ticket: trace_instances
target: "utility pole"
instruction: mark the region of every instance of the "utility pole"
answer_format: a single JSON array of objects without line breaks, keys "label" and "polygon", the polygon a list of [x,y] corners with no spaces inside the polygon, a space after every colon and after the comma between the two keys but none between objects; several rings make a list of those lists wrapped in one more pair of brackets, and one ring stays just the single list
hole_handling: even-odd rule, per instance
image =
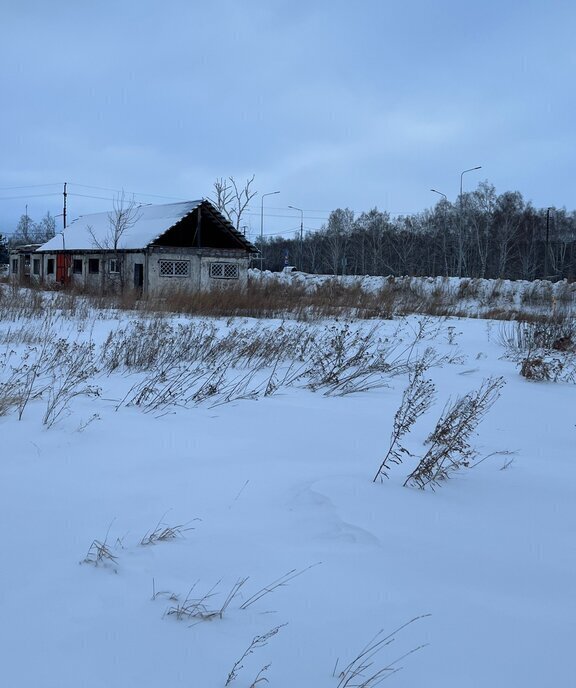
[{"label": "utility pole", "polygon": [[67,223],[67,184],[65,181],[64,185],[63,194],[63,229],[66,229]]},{"label": "utility pole", "polygon": [[300,229],[299,256],[299,262],[298,269],[301,270],[303,269],[303,210],[294,206],[289,205],[288,207],[295,210],[299,211],[301,215]]}]

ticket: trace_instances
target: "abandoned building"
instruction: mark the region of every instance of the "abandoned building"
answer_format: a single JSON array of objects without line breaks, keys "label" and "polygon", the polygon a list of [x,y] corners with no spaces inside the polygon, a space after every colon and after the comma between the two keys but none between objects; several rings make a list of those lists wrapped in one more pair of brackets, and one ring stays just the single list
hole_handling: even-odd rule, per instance
[{"label": "abandoned building", "polygon": [[19,247],[10,253],[12,278],[17,282],[68,286],[105,292],[127,288],[140,290],[145,294],[157,295],[171,289],[208,290],[224,284],[233,284],[242,289],[246,284],[250,259],[259,251],[209,201],[201,200],[160,205],[132,205],[109,212],[81,216],[44,244]]}]

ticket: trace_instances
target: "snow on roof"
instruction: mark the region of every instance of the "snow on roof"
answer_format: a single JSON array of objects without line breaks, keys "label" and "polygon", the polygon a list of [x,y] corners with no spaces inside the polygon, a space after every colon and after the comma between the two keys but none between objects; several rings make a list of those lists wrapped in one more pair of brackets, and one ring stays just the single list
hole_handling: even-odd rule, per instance
[{"label": "snow on roof", "polygon": [[[134,210],[134,221],[129,223],[126,229],[119,238],[117,245],[117,249],[141,249],[147,246],[176,224],[200,205],[203,201],[197,200],[169,204],[137,206]],[[58,232],[52,239],[40,246],[39,251],[84,250],[92,250],[100,248],[114,249],[113,227],[115,211],[80,216],[64,230],[64,236]]]}]

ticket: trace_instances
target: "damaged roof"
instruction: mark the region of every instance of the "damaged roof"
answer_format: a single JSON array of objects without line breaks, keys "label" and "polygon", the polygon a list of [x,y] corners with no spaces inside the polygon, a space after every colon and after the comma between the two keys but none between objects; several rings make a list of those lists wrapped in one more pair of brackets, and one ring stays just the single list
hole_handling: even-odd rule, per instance
[{"label": "damaged roof", "polygon": [[[207,200],[197,200],[158,205],[125,206],[112,211],[80,216],[64,230],[42,245],[36,250],[43,252],[98,250],[134,250],[143,249],[154,243],[168,231],[201,206],[209,211],[210,215],[217,220],[220,227],[235,238],[246,251],[255,252],[256,248]],[[115,231],[122,221],[118,219],[121,212],[126,212],[128,218],[122,231]],[[119,235],[115,246],[114,234]]]}]

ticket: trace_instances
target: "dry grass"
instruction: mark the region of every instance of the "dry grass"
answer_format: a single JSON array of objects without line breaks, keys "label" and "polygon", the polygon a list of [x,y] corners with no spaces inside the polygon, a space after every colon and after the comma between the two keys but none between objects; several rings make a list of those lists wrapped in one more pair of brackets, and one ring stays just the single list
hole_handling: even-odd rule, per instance
[{"label": "dry grass", "polygon": [[486,378],[479,389],[460,397],[446,405],[433,431],[426,440],[429,448],[416,467],[405,480],[404,485],[424,489],[429,486],[433,489],[462,467],[470,467],[477,453],[471,444],[471,437],[479,424],[500,396],[500,391],[504,384],[503,378]]},{"label": "dry grass", "polygon": [[170,526],[163,522],[163,520],[166,514],[164,514],[153,529],[147,532],[141,540],[139,545],[146,546],[168,541],[184,537],[184,533],[194,529],[187,524],[182,524]]},{"label": "dry grass", "polygon": [[[197,622],[218,619],[222,619],[226,610],[237,595],[242,587],[248,579],[243,577],[232,586],[221,604],[216,606],[211,603],[211,599],[216,595],[216,591],[221,581],[219,581],[206,592],[198,597],[194,597],[193,593],[196,587],[196,582],[191,588],[183,601],[169,607],[165,612],[165,616],[174,618],[179,621],[183,620]],[[177,600],[177,596],[172,594],[171,598]]]},{"label": "dry grass", "polygon": [[381,340],[377,328],[364,329],[346,321],[320,328],[316,325],[288,323],[270,327],[237,325],[222,333],[203,321],[176,325],[163,321],[139,322],[111,334],[103,347],[101,361],[104,369],[110,372],[118,368],[142,370],[146,375],[140,376],[116,406],[135,405],[147,412],[162,412],[173,406],[189,407],[207,403],[214,406],[240,399],[255,399],[275,394],[282,388],[299,386],[331,396],[341,396],[386,385],[391,376],[408,373],[425,359],[427,367],[439,367],[459,360],[458,354],[440,355],[424,343],[438,336],[438,322],[421,317],[416,327],[401,322],[391,337]]},{"label": "dry grass", "polygon": [[245,289],[225,285],[212,291],[171,290],[160,296],[142,297],[138,291],[126,289],[121,295],[97,293],[93,290],[42,290],[38,287],[21,288],[12,283],[0,289],[0,315],[11,320],[45,313],[47,309],[58,309],[63,317],[83,317],[90,308],[108,312],[135,311],[146,313],[175,313],[199,316],[222,317],[287,318],[303,321],[313,321],[321,318],[348,317],[359,319],[388,319],[396,316],[416,313],[440,316],[465,316],[520,320],[546,311],[555,316],[568,312],[576,297],[576,285],[566,282],[559,283],[539,282],[516,287],[512,283],[500,280],[461,279],[456,288],[450,280],[402,277],[388,277],[377,290],[365,287],[361,279],[346,281],[336,278],[285,281],[251,276]]},{"label": "dry grass", "polygon": [[380,659],[380,653],[394,642],[401,631],[417,621],[430,616],[430,614],[426,614],[414,618],[386,635],[382,629],[372,637],[372,638],[355,656],[346,666],[338,671],[338,660],[332,674],[338,681],[337,688],[374,688],[387,678],[401,670],[399,662],[426,646],[426,644],[420,645],[411,649],[390,661],[386,661],[382,667]]},{"label": "dry grass", "polygon": [[115,565],[117,562],[117,556],[113,554],[105,539],[104,542],[94,539],[82,563],[86,563],[91,564],[97,567],[100,566]]},{"label": "dry grass", "polygon": [[[227,679],[225,683],[225,687],[229,686],[237,677],[239,672],[243,667],[243,662],[258,649],[266,646],[269,640],[275,636],[282,627],[286,626],[286,624],[281,624],[260,635],[255,636],[244,652],[234,664],[228,675]],[[262,676],[269,668],[271,664],[266,664],[260,669],[255,678],[248,687],[255,688],[259,683],[263,682],[268,683],[268,680]]]},{"label": "dry grass", "polygon": [[435,398],[435,387],[432,381],[423,377],[427,369],[426,361],[424,361],[414,369],[410,375],[408,386],[404,391],[400,406],[394,416],[393,429],[391,434],[389,448],[374,477],[373,482],[387,478],[392,464],[400,465],[405,457],[414,456],[401,442],[402,438],[409,432],[420,416],[427,412]]}]

